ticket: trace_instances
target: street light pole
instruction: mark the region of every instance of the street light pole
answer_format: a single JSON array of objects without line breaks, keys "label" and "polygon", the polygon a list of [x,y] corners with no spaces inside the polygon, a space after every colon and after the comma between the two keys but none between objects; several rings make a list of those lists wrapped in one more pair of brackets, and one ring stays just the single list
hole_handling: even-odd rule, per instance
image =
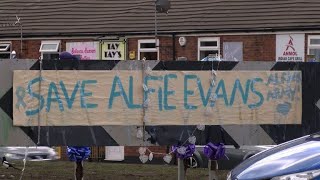
[{"label": "street light pole", "polygon": [[157,42],[157,0],[155,3],[155,46],[157,50],[158,53],[159,50],[159,48],[158,50],[159,46]]},{"label": "street light pole", "polygon": [[16,22],[13,24],[16,25],[18,24],[20,27],[20,57],[22,55],[23,51],[23,38],[22,23],[20,22],[20,18],[16,15]]},{"label": "street light pole", "polygon": [[22,25],[20,22],[20,55],[22,55],[23,51],[23,34],[22,29]]},{"label": "street light pole", "polygon": [[168,9],[169,10],[171,5],[170,4],[169,0],[155,0],[155,46],[157,50],[158,53],[159,49],[159,44],[157,42],[158,38],[157,37],[158,32],[157,21],[157,15],[158,11],[160,13],[168,13]]}]

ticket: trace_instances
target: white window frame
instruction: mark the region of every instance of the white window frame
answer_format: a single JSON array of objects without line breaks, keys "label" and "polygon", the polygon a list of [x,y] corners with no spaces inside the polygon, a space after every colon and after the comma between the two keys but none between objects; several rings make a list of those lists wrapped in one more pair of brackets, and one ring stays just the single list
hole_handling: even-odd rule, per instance
[{"label": "white window frame", "polygon": [[319,49],[320,51],[320,44],[314,45],[311,44],[311,39],[319,39],[320,41],[320,35],[309,35],[308,38],[308,55],[310,55],[310,49]]},{"label": "white window frame", "polygon": [[[61,41],[59,40],[55,40],[53,41],[41,41],[41,45],[39,51],[40,53],[41,51],[41,59],[43,59],[43,55],[46,54],[53,54],[57,53],[57,55],[60,51],[60,45]],[[43,50],[43,46],[47,44],[52,44],[56,45],[56,48],[55,49],[47,50]]]},{"label": "white window frame", "polygon": [[[42,41],[41,44],[39,51],[40,52],[58,52],[60,45],[60,41]],[[56,45],[56,48],[51,50],[43,50],[43,46],[48,44],[52,44]]]},{"label": "white window frame", "polygon": [[10,50],[11,46],[11,42],[0,42],[0,45],[6,45],[6,48],[2,49],[0,49],[0,52],[7,52],[9,48]]},{"label": "white window frame", "polygon": [[[138,40],[138,60],[141,60],[140,53],[143,52],[156,52],[157,54],[157,60],[159,60],[159,39],[157,39],[157,41],[154,40],[156,39],[141,39],[143,40]],[[141,48],[141,44],[146,43],[154,43],[156,42],[155,46],[155,48]]]},{"label": "white window frame", "polygon": [[0,54],[9,54],[9,59],[13,58],[12,57],[12,53],[11,55],[12,51],[12,43],[9,41],[0,41],[1,46],[2,45],[6,45],[6,48],[0,49]]},{"label": "white window frame", "polygon": [[[218,51],[218,55],[220,55],[220,38],[218,37],[202,37],[198,38],[198,61],[202,60],[200,58],[200,52],[203,51],[209,51],[216,50]],[[201,47],[201,42],[211,42],[213,41],[217,41],[217,46],[209,46]]]}]

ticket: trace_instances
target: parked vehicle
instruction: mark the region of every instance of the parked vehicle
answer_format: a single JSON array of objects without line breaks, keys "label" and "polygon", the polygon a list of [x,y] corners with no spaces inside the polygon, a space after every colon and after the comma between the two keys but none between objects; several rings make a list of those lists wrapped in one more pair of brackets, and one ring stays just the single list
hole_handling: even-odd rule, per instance
[{"label": "parked vehicle", "polygon": [[240,164],[230,172],[228,176],[228,180],[259,180],[263,179],[276,180],[299,180],[320,179],[320,132],[292,140],[265,151],[257,154],[246,160]]},{"label": "parked vehicle", "polygon": [[[218,161],[218,163],[219,169],[224,170],[231,170],[243,161],[256,154],[271,148],[275,146],[273,145],[257,146],[242,146],[238,148],[235,147],[231,145],[227,145],[226,148],[225,155],[226,153],[226,158]],[[189,162],[188,164],[190,168],[196,168],[200,167],[203,168],[207,168],[208,166],[208,158],[204,155],[203,150],[204,146],[196,146],[196,150],[193,156],[194,157],[189,158]]]},{"label": "parked vehicle", "polygon": [[37,147],[0,147],[0,157],[6,157],[6,158],[8,161],[13,160],[21,160],[25,158],[25,154],[27,153],[27,157],[26,160],[29,161],[40,161],[51,160],[55,160],[59,158],[57,153],[53,148],[41,146],[39,146]]}]

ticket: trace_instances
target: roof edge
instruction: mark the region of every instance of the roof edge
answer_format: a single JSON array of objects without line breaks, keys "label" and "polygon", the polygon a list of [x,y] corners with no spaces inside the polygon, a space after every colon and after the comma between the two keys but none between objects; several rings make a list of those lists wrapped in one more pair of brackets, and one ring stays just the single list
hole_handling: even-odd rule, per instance
[{"label": "roof edge", "polygon": [[[303,26],[286,27],[274,28],[255,28],[247,29],[249,28],[241,29],[214,29],[198,30],[176,31],[159,31],[158,30],[157,35],[167,35],[188,34],[197,34],[210,33],[214,34],[229,33],[257,33],[262,32],[266,33],[270,32],[275,33],[273,32],[295,31],[311,31],[320,30],[320,25],[318,26],[307,26],[309,27]],[[129,32],[107,33],[80,33],[76,32],[62,33],[34,33],[22,34],[24,38],[31,38],[62,37],[86,37],[90,36],[93,37],[114,36],[125,37],[123,36],[153,35],[155,34],[154,31],[149,31],[145,32]],[[8,34],[2,34],[1,33],[0,38],[20,38],[21,34],[19,33],[10,33]]]}]

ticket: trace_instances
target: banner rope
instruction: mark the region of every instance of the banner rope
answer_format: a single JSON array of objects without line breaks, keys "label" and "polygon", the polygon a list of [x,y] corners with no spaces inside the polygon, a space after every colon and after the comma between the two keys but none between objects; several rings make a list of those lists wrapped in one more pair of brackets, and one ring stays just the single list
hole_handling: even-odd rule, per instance
[{"label": "banner rope", "polygon": [[[194,135],[197,130],[202,131],[206,130],[205,129],[205,125],[200,124],[195,127],[192,132],[186,140],[176,148],[171,148],[171,150],[167,153],[154,152],[149,149],[151,148],[146,147],[145,142],[145,130],[146,114],[146,110],[149,104],[148,105],[149,100],[144,100],[143,105],[143,143],[144,143],[143,147],[139,147],[139,152],[140,156],[139,158],[142,163],[146,163],[148,160],[152,161],[154,155],[164,155],[163,159],[166,163],[170,163],[172,159],[172,154],[177,152],[182,153],[187,153],[185,147],[184,147],[187,143],[192,144],[196,144],[196,138]],[[211,77],[210,86],[215,86],[220,64],[219,60],[216,71],[214,68],[213,60],[211,63]],[[216,93],[212,91],[210,95],[209,102],[211,103],[215,103],[217,98],[217,97]],[[148,76],[148,73],[146,73],[145,64],[145,60],[143,60],[142,63],[142,70],[143,70],[142,74],[143,80],[147,74]],[[143,91],[148,91],[148,87],[142,81],[143,85]],[[163,62],[165,72],[168,72],[167,68],[166,68],[164,63]],[[188,110],[188,114],[186,118],[188,119],[190,110]],[[199,90],[197,86],[194,90],[194,91]],[[146,155],[147,150],[149,152],[149,156]],[[203,70],[203,66],[202,65],[201,70]],[[181,135],[180,140],[182,137]],[[220,122],[220,117],[219,120]]]},{"label": "banner rope", "polygon": [[[39,97],[39,102],[38,111],[39,109],[38,118],[38,130],[37,143],[37,147],[40,143],[40,135],[41,131],[40,120],[41,116],[40,118],[41,114],[40,116],[41,113],[39,112],[41,111],[40,106],[41,101]],[[39,94],[41,97],[42,82],[42,78],[43,62],[41,57],[40,61],[40,65],[39,70],[40,68],[39,75],[40,80],[39,83]]]},{"label": "banner rope", "polygon": [[27,158],[28,152],[28,148],[29,148],[27,145],[25,152],[23,162],[23,169],[21,170],[21,174],[19,180],[22,180],[24,173],[26,165]]},{"label": "banner rope", "polygon": [[145,93],[143,92],[148,91],[148,87],[144,84],[144,80],[146,76],[145,61],[145,59],[143,59],[142,62],[142,82],[143,86],[142,84],[143,89],[142,87],[143,93],[143,115],[142,120],[143,142],[144,147],[146,144],[145,145],[146,137],[145,139],[146,133],[145,133],[146,131],[145,125],[146,117],[146,112],[149,105],[149,100],[144,98],[147,98],[145,97]]}]

